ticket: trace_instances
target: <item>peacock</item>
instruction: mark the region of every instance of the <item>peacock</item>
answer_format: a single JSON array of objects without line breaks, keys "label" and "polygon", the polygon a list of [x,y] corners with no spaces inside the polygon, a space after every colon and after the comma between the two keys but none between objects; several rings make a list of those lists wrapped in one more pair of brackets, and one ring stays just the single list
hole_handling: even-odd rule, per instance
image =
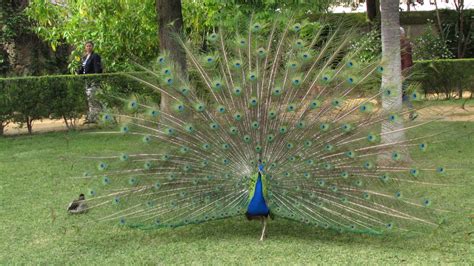
[{"label": "peacock", "polygon": [[[364,59],[361,55],[367,47],[352,45],[361,35],[351,25],[321,21],[314,23],[299,23],[290,18],[261,23],[252,18],[228,32],[221,27],[207,35],[207,48],[197,47],[181,36],[176,36],[187,58],[187,70],[184,74],[166,50],[149,66],[138,65],[144,70],[139,74],[129,74],[130,78],[137,80],[169,98],[169,108],[160,108],[158,104],[146,97],[116,98],[123,102],[123,108],[105,110],[101,115],[102,124],[112,126],[119,120],[119,130],[95,133],[100,134],[129,135],[144,143],[147,151],[96,156],[98,168],[83,175],[90,181],[89,197],[84,201],[91,211],[101,213],[100,220],[138,228],[175,227],[238,216],[262,222],[261,241],[265,238],[268,219],[286,219],[340,232],[381,233],[395,229],[407,230],[411,228],[437,226],[435,208],[430,207],[432,201],[417,189],[431,185],[427,177],[445,173],[445,167],[418,166],[410,154],[421,154],[428,149],[427,139],[434,134],[423,137],[407,134],[412,130],[432,121],[407,119],[411,110],[382,107],[384,102],[397,101],[401,96],[392,88],[379,88],[385,65],[380,58]],[[415,101],[421,97],[415,90],[411,90],[410,98]],[[403,138],[390,138],[402,132],[406,133]]]}]

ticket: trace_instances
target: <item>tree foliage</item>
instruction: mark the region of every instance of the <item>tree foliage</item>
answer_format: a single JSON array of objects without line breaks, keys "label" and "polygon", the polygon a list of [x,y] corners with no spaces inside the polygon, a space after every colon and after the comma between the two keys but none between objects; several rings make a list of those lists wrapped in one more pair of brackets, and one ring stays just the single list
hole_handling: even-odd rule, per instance
[{"label": "tree foliage", "polygon": [[38,0],[32,0],[27,10],[28,16],[35,21],[35,30],[39,36],[50,43],[53,50],[60,45],[65,43],[75,47],[71,54],[71,63],[68,68],[73,71],[78,65],[85,41],[92,40],[95,44],[96,51],[101,54],[108,71],[116,71],[130,68],[129,60],[136,58],[147,60],[156,55],[158,48],[156,17],[154,6],[154,1],[129,0],[125,1],[103,0],[92,1],[86,0],[64,0],[54,4],[50,1]]},{"label": "tree foliage", "polygon": [[9,42],[19,35],[20,35],[28,31],[28,23],[27,18],[23,13],[17,12],[17,8],[12,3],[12,1],[2,1],[0,4],[0,42],[3,43]]},{"label": "tree foliage", "polygon": [[22,13],[18,11],[19,7],[15,5],[14,1],[0,1],[0,44],[2,44],[0,48],[0,74],[6,74],[9,70],[8,54],[7,49],[8,49],[6,44],[14,41],[14,39],[21,35],[29,32],[29,25],[27,17]]},{"label": "tree foliage", "polygon": [[40,39],[32,29],[32,21],[29,20],[24,11],[28,4],[29,0],[2,0],[0,4],[0,75],[4,76],[19,75],[42,75],[48,73],[64,73],[67,65],[67,46],[58,47],[58,52],[52,52],[47,43]]},{"label": "tree foliage", "polygon": [[[68,68],[72,71],[78,66],[84,42],[91,39],[96,45],[96,51],[101,54],[107,71],[117,71],[131,69],[130,59],[136,59],[142,61],[150,61],[159,51],[158,28],[155,7],[155,0],[123,0],[119,1],[111,0],[65,0],[59,1],[31,0],[27,13],[30,18],[35,22],[35,30],[40,37],[49,42],[54,51],[60,44],[69,44],[75,48],[71,54],[71,63]],[[273,17],[280,12],[290,12],[301,18],[308,14],[317,12],[326,11],[334,0],[294,0],[290,1],[276,0],[232,0],[228,1],[220,0],[182,0],[184,23],[184,29],[188,37],[193,41],[205,44],[205,36],[221,25],[227,28],[234,28],[240,25],[239,21],[246,19],[252,14],[262,22],[271,22]]]},{"label": "tree foliage", "polygon": [[454,58],[454,54],[449,48],[449,46],[452,41],[448,39],[446,40],[441,37],[441,34],[436,34],[431,24],[428,24],[428,26],[424,33],[412,41],[414,42],[413,56],[414,60],[422,60],[445,59]]},{"label": "tree foliage", "polygon": [[222,0],[205,0],[201,1],[189,0],[183,0],[183,12],[187,34],[194,40],[199,39],[204,33],[209,32],[221,25],[227,29],[239,27],[243,19],[247,19],[253,14],[256,19],[262,22],[271,22],[273,18],[281,13],[290,13],[294,16],[304,20],[305,16],[313,13],[326,12],[332,3],[338,2],[334,0],[294,0],[290,1],[278,0],[232,0],[228,1]]}]

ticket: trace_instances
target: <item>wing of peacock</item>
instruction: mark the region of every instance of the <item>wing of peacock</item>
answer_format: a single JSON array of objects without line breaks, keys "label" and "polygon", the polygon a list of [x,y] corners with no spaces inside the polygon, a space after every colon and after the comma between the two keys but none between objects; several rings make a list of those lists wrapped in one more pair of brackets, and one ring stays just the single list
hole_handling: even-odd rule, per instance
[{"label": "wing of peacock", "polygon": [[[401,97],[392,89],[379,89],[384,62],[356,60],[366,47],[353,48],[350,42],[358,37],[357,31],[343,24],[336,25],[324,23],[301,24],[282,19],[268,26],[250,20],[237,34],[222,30],[209,34],[207,51],[197,50],[189,41],[179,38],[188,59],[188,74],[183,76],[166,54],[159,56],[153,68],[143,68],[146,75],[131,76],[170,98],[172,102],[168,111],[162,111],[145,98],[126,100],[127,111],[112,111],[103,115],[104,124],[117,119],[124,122],[118,133],[136,136],[148,144],[145,152],[101,157],[97,171],[86,177],[99,183],[87,201],[94,211],[104,210],[102,220],[143,227],[177,226],[245,214],[253,186],[252,177],[257,171],[257,160],[262,159],[266,169],[266,199],[272,213],[276,216],[333,229],[366,232],[378,232],[396,227],[406,228],[413,224],[434,225],[430,201],[417,193],[417,187],[431,185],[419,174],[426,171],[445,172],[444,168],[414,168],[406,152],[424,151],[427,147],[423,137],[404,138],[391,142],[387,136],[421,126],[431,121],[414,122],[406,121],[407,111],[381,108],[380,100]],[[381,124],[403,123],[404,127],[381,133]],[[419,98],[415,91],[411,98]]]}]

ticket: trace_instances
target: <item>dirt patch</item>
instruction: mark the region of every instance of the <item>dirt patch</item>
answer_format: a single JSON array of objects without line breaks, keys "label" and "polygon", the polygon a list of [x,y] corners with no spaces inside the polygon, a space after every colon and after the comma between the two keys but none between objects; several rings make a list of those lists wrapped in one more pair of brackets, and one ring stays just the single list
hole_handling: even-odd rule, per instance
[{"label": "dirt patch", "polygon": [[[442,121],[470,121],[474,122],[474,106],[467,105],[463,108],[459,105],[440,105],[438,106],[431,106],[418,110],[419,120],[429,120],[438,118]],[[33,122],[33,133],[40,133],[56,131],[64,131],[68,130],[63,120],[57,120],[43,119],[45,120]],[[13,123],[7,126],[5,130],[5,135],[10,135],[27,134],[28,132],[26,127],[22,127],[18,124]],[[85,120],[83,119],[77,121],[76,129],[86,129],[95,127],[95,125],[83,125]]]},{"label": "dirt patch", "polygon": [[[41,133],[57,131],[64,131],[69,130],[63,120],[58,120],[44,119],[40,121],[35,121],[33,124],[33,133]],[[12,123],[5,128],[4,135],[11,135],[28,134],[28,129],[27,131],[26,125],[22,127],[20,124]],[[94,127],[94,125],[83,125],[85,119],[77,120],[76,129],[85,129]]]},{"label": "dirt patch", "polygon": [[420,119],[427,120],[429,119],[440,118],[441,121],[470,121],[474,122],[474,106],[465,106],[464,110],[461,106],[450,106],[448,105],[444,106],[433,106],[422,109],[418,111]]}]

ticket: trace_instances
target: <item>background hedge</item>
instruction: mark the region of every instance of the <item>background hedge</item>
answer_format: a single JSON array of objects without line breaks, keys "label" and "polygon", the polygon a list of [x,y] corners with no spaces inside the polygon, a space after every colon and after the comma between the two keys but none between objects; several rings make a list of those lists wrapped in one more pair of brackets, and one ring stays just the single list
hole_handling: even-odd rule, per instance
[{"label": "background hedge", "polygon": [[[29,133],[32,133],[32,126],[34,121],[47,118],[52,119],[60,119],[64,120],[68,128],[74,128],[76,121],[83,116],[87,114],[88,107],[85,92],[85,87],[87,83],[94,83],[101,88],[101,95],[98,96],[104,106],[108,108],[113,108],[123,104],[119,97],[129,97],[133,94],[137,94],[150,97],[155,101],[159,102],[161,96],[150,88],[146,87],[137,81],[128,77],[122,73],[114,73],[112,74],[88,75],[63,75],[10,78],[0,79],[0,135],[4,134],[4,129],[9,123],[14,122],[24,125],[28,128]],[[141,73],[133,73],[136,75]],[[112,95],[118,97],[110,97]]]},{"label": "background hedge", "polygon": [[[8,123],[15,122],[26,126],[31,134],[34,121],[47,118],[64,120],[69,128],[74,128],[76,120],[87,114],[87,103],[85,93],[85,86],[87,82],[94,82],[101,87],[102,94],[101,101],[108,108],[114,108],[123,104],[117,97],[110,97],[110,95],[126,98],[133,94],[139,95],[151,98],[154,102],[159,103],[160,99],[159,93],[124,75],[126,73],[114,73],[112,74],[88,75],[64,75],[33,77],[8,78],[0,79],[0,135],[3,134],[4,129]],[[424,94],[434,94],[447,99],[461,95],[465,91],[474,92],[474,59],[446,59],[448,60],[420,61],[415,62],[413,73],[418,73],[414,76],[414,81],[420,82]],[[140,75],[140,71],[133,74]]]},{"label": "background hedge", "polygon": [[416,73],[420,73],[420,76],[415,78],[415,80],[421,82],[422,87],[424,94],[434,94],[439,97],[447,99],[454,97],[462,98],[463,92],[467,91],[471,92],[471,98],[474,91],[474,58],[470,58],[468,59],[447,59],[427,61],[419,61],[415,62],[414,71]]}]

